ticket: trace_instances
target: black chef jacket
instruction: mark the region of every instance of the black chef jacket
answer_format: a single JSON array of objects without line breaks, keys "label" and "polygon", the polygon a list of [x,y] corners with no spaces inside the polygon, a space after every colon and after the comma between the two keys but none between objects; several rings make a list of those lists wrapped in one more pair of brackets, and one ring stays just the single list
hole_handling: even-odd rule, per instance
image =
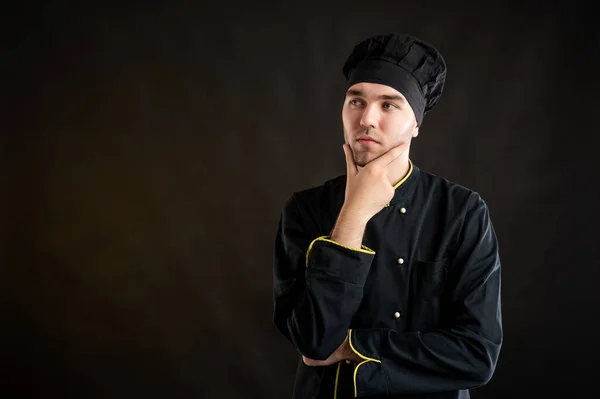
[{"label": "black chef jacket", "polygon": [[294,193],[284,204],[275,240],[273,274],[274,324],[303,356],[324,361],[349,336],[351,348],[364,360],[358,364],[343,362],[324,367],[309,367],[299,360],[293,391],[293,399],[363,397],[422,398],[469,398],[469,389],[481,386],[488,382],[494,372],[503,338],[500,289],[501,271],[497,240],[486,204],[476,192],[420,169],[411,162],[408,175],[395,187],[394,199],[367,223],[362,248],[350,248],[330,240],[330,235],[344,201],[346,176],[339,176],[319,186]]}]

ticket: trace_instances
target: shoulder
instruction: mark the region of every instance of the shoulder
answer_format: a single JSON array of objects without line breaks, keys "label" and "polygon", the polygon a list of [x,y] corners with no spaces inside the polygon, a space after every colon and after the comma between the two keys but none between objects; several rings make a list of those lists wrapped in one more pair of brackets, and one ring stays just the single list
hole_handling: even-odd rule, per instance
[{"label": "shoulder", "polygon": [[456,246],[463,245],[465,243],[475,243],[479,241],[485,236],[488,243],[497,243],[488,207],[480,193],[471,188],[432,173],[421,171],[420,188],[423,194],[423,198],[434,201],[431,208],[437,210],[443,215],[456,232]]},{"label": "shoulder", "polygon": [[292,193],[285,202],[284,207],[289,207],[291,206],[303,208],[310,208],[319,207],[329,203],[336,202],[341,198],[342,200],[345,192],[346,176],[344,175],[340,175],[326,181],[320,185],[306,188]]},{"label": "shoulder", "polygon": [[303,230],[310,231],[312,235],[326,235],[330,229],[333,222],[333,214],[338,215],[334,210],[341,207],[344,200],[345,192],[346,176],[342,175],[331,179],[318,186],[311,187],[301,190],[292,193],[283,204],[281,218],[283,225],[288,226],[297,226],[301,225]]},{"label": "shoulder", "polygon": [[482,206],[487,207],[480,193],[464,185],[435,174],[428,171],[420,170],[420,186],[422,190],[433,193],[435,197],[452,205],[456,209],[464,209],[465,211],[472,208]]}]

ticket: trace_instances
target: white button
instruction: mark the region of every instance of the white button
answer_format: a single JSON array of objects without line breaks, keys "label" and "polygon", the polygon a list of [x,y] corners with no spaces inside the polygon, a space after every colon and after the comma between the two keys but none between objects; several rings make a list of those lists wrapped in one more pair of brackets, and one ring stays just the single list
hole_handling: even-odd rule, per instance
[{"label": "white button", "polygon": [[406,207],[405,209],[404,207],[400,209],[400,213],[404,213],[402,214],[406,213]]},{"label": "white button", "polygon": [[401,316],[400,312],[395,312],[394,315],[395,318],[399,318]]},{"label": "white button", "polygon": [[352,362],[350,360],[346,360],[346,364],[350,364]]},{"label": "white button", "polygon": [[399,258],[398,261],[399,264],[403,264],[404,263],[404,259],[403,258]]}]

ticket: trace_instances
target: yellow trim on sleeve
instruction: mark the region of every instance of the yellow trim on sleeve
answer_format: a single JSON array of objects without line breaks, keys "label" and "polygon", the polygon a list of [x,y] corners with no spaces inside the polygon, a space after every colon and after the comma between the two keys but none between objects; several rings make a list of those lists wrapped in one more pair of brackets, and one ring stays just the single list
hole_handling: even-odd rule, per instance
[{"label": "yellow trim on sleeve", "polygon": [[332,240],[329,237],[331,236],[322,236],[317,238],[311,242],[308,249],[306,253],[306,265],[308,266],[309,255],[315,242],[319,241],[323,241],[327,242],[332,243],[343,248],[358,252],[366,253],[372,255],[376,254],[373,250],[363,245],[362,244],[361,249],[349,247]]},{"label": "yellow trim on sleeve", "polygon": [[333,398],[336,399],[337,399],[337,392],[339,376],[340,371],[342,363],[338,361],[338,365],[336,373],[334,390],[334,394]]},{"label": "yellow trim on sleeve", "polygon": [[374,361],[380,363],[382,362],[379,360],[367,357],[357,351],[354,347],[352,343],[351,336],[352,338],[352,329],[350,329],[349,332],[349,338],[348,340],[351,348],[355,354],[356,354],[364,360],[367,361]]},{"label": "yellow trim on sleeve", "polygon": [[357,397],[357,389],[356,378],[359,367],[366,363],[370,362],[372,361],[377,363],[381,363],[381,361],[379,360],[367,357],[357,351],[354,347],[352,343],[352,331],[350,328],[349,333],[349,337],[348,339],[350,346],[354,353],[358,355],[363,361],[357,365],[354,371],[353,379],[354,383],[354,397]]}]

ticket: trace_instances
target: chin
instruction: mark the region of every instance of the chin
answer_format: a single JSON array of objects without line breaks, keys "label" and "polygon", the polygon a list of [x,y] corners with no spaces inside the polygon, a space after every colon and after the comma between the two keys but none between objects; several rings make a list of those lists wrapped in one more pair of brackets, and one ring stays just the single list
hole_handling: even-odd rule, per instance
[{"label": "chin", "polygon": [[361,152],[361,153],[354,157],[355,164],[358,166],[363,167],[383,154],[383,151],[382,153],[368,152],[364,151],[366,152]]},{"label": "chin", "polygon": [[354,159],[355,164],[360,167],[364,167],[365,166],[372,161],[377,158],[377,156],[369,154],[362,154],[364,155]]}]

